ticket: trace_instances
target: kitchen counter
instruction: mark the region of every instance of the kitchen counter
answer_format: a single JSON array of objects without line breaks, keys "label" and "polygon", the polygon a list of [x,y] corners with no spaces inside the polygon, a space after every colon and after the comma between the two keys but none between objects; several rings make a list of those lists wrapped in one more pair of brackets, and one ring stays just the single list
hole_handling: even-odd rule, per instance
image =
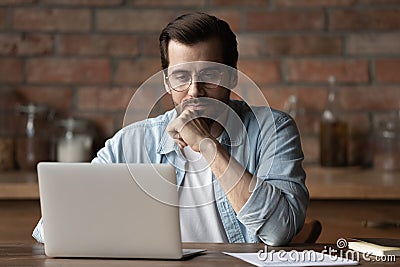
[{"label": "kitchen counter", "polygon": [[[377,170],[357,167],[337,168],[323,168],[319,166],[306,166],[305,168],[307,175],[306,183],[309,190],[311,199],[384,199],[400,200],[400,172],[384,172]],[[0,173],[0,199],[39,199],[39,194],[36,174],[32,172],[25,172],[13,171]]]},{"label": "kitchen counter", "polygon": [[400,172],[385,172],[374,169],[369,169],[358,167],[336,168],[331,168],[316,166],[308,166],[305,168],[307,175],[306,184],[309,190],[311,199],[363,199],[400,200]]},{"label": "kitchen counter", "polygon": [[4,172],[0,173],[0,199],[39,199],[39,191],[36,173],[32,172],[10,171],[12,172]]}]

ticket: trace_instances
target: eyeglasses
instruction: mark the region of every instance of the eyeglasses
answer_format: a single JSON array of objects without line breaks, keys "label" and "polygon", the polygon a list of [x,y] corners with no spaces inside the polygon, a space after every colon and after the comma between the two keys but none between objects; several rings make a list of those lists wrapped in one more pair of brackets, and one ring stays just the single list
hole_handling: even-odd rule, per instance
[{"label": "eyeglasses", "polygon": [[[181,71],[176,71],[165,77],[168,85],[171,89],[178,92],[182,92],[188,90],[193,81],[191,73],[188,71],[183,71],[179,70]],[[197,80],[195,82],[202,84],[203,88],[208,89],[213,89],[217,88],[220,84],[222,79],[223,72],[218,69],[204,69],[199,71],[197,75],[193,75],[193,76],[197,76]]]}]

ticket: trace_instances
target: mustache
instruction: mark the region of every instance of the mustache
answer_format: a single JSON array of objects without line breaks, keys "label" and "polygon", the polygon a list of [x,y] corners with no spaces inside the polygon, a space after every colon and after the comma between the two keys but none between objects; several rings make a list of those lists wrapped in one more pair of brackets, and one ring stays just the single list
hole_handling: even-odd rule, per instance
[{"label": "mustache", "polygon": [[206,109],[207,107],[211,107],[216,105],[215,100],[208,98],[192,98],[182,102],[182,103],[176,106],[175,108],[179,114],[185,110],[185,109],[192,108]]}]

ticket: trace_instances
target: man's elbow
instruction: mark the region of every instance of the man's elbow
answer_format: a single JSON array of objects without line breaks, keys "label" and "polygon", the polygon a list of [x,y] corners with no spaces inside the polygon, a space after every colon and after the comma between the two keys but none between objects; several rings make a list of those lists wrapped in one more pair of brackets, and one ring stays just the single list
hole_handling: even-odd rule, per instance
[{"label": "man's elbow", "polygon": [[264,225],[260,230],[260,234],[258,234],[258,236],[263,243],[270,246],[280,246],[287,245],[291,241],[295,234],[295,230],[293,226],[289,224],[287,225],[282,225],[279,227],[275,227],[274,229],[270,229],[269,230],[268,225]]}]

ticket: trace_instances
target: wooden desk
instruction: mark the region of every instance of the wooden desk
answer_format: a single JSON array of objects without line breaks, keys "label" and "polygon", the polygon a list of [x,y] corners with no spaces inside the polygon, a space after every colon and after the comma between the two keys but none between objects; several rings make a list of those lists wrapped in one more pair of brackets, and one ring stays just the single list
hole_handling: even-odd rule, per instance
[{"label": "wooden desk", "polygon": [[[181,261],[169,260],[142,260],[120,259],[71,259],[47,258],[44,254],[44,249],[42,245],[36,244],[10,243],[12,244],[0,244],[0,266],[28,266],[32,267],[39,266],[60,266],[67,267],[94,266],[98,267],[107,266],[129,267],[136,266],[206,266],[216,266],[220,267],[229,266],[253,266],[248,263],[222,253],[223,252],[246,252],[255,253],[264,248],[263,244],[218,244],[194,243],[184,244],[184,248],[204,248],[208,250],[202,255]],[[313,244],[301,245],[286,247],[274,247],[275,251],[284,250],[289,251],[294,250],[310,250],[321,251],[326,247],[337,248],[333,245]],[[396,258],[396,262],[390,262],[386,263],[380,262],[368,261],[363,260],[360,256],[360,263],[363,265],[370,265],[381,266],[385,264],[393,266],[400,266],[400,258]]]}]

